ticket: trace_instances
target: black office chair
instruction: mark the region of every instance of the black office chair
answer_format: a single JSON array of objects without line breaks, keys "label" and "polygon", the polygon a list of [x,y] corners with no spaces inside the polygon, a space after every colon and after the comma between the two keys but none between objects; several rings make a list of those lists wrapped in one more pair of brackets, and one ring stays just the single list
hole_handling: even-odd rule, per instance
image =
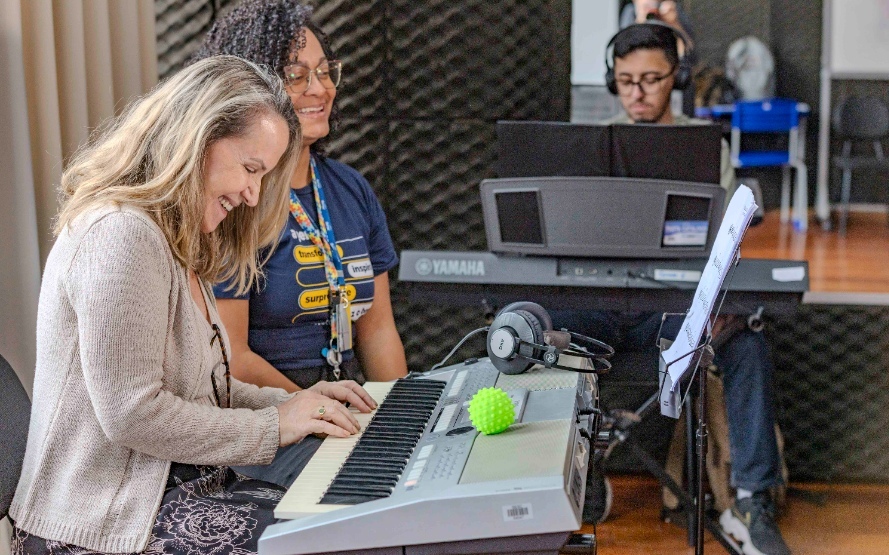
[{"label": "black office chair", "polygon": [[30,416],[31,402],[17,375],[5,359],[0,355],[0,405],[4,414],[0,420],[0,442],[4,446],[0,451],[0,519],[6,517],[20,476],[25,450]]},{"label": "black office chair", "polygon": [[[833,114],[833,126],[835,135],[843,140],[842,155],[833,157],[833,165],[842,171],[841,209],[839,224],[839,234],[845,234],[847,225],[852,176],[852,171],[865,169],[876,170],[889,170],[889,159],[884,156],[881,140],[889,136],[889,109],[880,98],[869,96],[850,96],[839,104]],[[873,148],[873,156],[852,155],[853,143],[858,141],[871,141]]]}]

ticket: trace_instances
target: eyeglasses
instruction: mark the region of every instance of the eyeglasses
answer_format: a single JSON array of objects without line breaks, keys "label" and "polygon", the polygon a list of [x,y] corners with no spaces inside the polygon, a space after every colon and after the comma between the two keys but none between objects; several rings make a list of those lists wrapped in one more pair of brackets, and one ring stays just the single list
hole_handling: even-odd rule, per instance
[{"label": "eyeglasses", "polygon": [[618,93],[622,96],[631,96],[636,86],[638,86],[643,94],[657,94],[663,87],[663,82],[675,73],[675,65],[669,72],[663,75],[651,74],[645,74],[637,81],[627,78],[620,78],[616,80]]},{"label": "eyeglasses", "polygon": [[335,89],[339,84],[342,72],[342,61],[328,61],[323,63],[313,70],[310,70],[306,67],[300,64],[292,64],[284,67],[284,80],[285,86],[289,92],[298,95],[304,94],[308,90],[311,85],[313,74],[325,89]]},{"label": "eyeglasses", "polygon": [[[211,326],[214,332],[211,342],[211,347],[218,339],[222,355],[222,363],[225,369],[225,378],[226,392],[225,403],[224,407],[229,408],[231,405],[230,366],[224,341],[222,337],[221,331],[218,325],[214,323]],[[215,370],[211,374],[214,396],[218,407],[223,407],[219,394],[216,381]]]}]

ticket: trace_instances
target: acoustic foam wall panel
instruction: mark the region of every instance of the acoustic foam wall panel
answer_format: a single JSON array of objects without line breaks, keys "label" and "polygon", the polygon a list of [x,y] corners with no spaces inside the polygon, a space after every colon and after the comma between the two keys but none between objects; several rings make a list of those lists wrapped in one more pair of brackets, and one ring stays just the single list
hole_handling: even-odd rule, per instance
[{"label": "acoustic foam wall panel", "polygon": [[[358,168],[368,179],[382,201],[397,249],[465,249],[486,249],[477,189],[479,181],[494,174],[494,122],[498,119],[569,120],[570,0],[505,0],[497,3],[478,0],[326,0],[316,2],[316,20],[328,33],[346,68],[338,96],[343,121],[330,143],[331,155]],[[889,480],[889,308],[803,306],[797,315],[772,318],[766,330],[775,362],[779,418],[787,440],[786,454],[793,480]],[[696,28],[701,59],[721,63],[731,39],[755,33],[775,48],[780,94],[788,94],[817,107],[817,63],[820,40],[820,1],[756,0],[752,4],[718,0],[684,0]],[[448,306],[409,299],[405,285],[396,283],[393,276],[393,307],[411,368],[422,371],[438,361],[469,331],[483,325],[486,307]],[[176,70],[200,43],[214,16],[225,13],[235,3],[230,0],[156,0],[159,67],[161,78]],[[834,92],[886,92],[868,84],[839,82]],[[453,360],[483,353],[484,340],[476,337]]]}]

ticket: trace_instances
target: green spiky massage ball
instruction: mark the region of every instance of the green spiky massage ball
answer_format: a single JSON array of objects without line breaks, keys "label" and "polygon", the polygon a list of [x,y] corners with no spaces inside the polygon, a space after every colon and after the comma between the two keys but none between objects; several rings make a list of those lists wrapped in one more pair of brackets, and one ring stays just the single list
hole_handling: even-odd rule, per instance
[{"label": "green spiky massage ball", "polygon": [[479,390],[470,401],[468,409],[471,422],[481,433],[488,435],[501,433],[509,427],[515,420],[515,410],[512,401],[506,392],[496,387],[487,387]]}]

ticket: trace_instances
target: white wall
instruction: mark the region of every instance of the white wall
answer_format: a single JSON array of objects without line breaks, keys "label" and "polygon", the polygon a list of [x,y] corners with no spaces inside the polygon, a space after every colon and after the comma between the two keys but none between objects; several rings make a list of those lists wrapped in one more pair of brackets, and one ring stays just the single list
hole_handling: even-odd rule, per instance
[{"label": "white wall", "polygon": [[610,39],[618,30],[619,0],[572,0],[571,64],[572,62],[571,80],[573,85],[604,85],[605,62],[604,64],[605,47]]},{"label": "white wall", "polygon": [[889,3],[885,0],[832,0],[830,12],[830,67],[835,76],[840,78],[844,75],[880,78],[889,78]]}]

